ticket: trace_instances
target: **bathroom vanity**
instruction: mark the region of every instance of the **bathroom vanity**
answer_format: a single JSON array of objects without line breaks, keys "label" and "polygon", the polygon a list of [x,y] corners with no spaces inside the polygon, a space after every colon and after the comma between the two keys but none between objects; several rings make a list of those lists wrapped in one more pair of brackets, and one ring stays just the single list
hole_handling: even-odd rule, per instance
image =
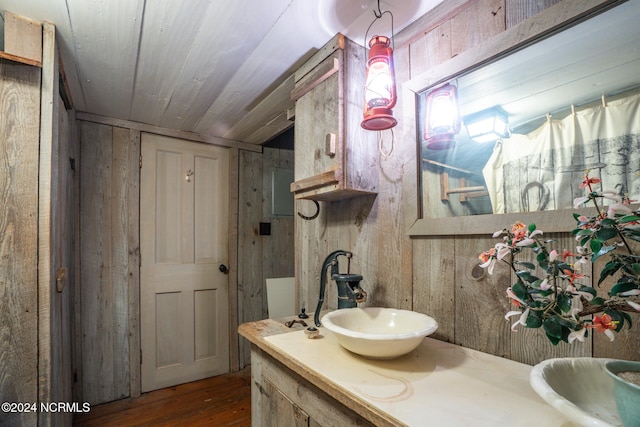
[{"label": "bathroom vanity", "polygon": [[302,326],[296,323],[292,329],[272,319],[242,324],[238,333],[251,342],[252,402],[252,426],[296,425],[323,426],[337,425],[412,426],[561,426],[572,425],[564,416],[539,398],[529,384],[530,366],[427,337],[414,352],[393,360],[372,360],[355,355],[342,348],[330,331],[320,327],[320,338],[308,339]]}]

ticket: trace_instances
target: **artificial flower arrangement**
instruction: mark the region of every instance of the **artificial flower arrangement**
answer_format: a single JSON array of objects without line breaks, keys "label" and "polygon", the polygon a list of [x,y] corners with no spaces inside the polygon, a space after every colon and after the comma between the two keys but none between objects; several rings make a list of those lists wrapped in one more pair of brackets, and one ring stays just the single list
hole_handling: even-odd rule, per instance
[{"label": "artificial flower arrangement", "polygon": [[[640,211],[633,212],[629,207],[630,201],[627,196],[621,197],[615,192],[597,192],[593,187],[600,182],[600,178],[590,177],[588,170],[579,188],[589,189],[586,196],[575,199],[573,208],[577,208],[591,201],[596,209],[596,215],[592,217],[575,214],[576,227],[572,232],[577,242],[576,252],[552,249],[553,240],[543,240],[543,231],[537,229],[535,224],[525,225],[519,222],[510,228],[497,231],[492,237],[502,237],[502,241],[480,255],[481,265],[491,274],[497,261],[507,262],[518,280],[506,292],[516,309],[507,313],[505,317],[520,316],[511,329],[515,331],[519,324],[528,328],[542,328],[550,342],[556,345],[561,341],[571,343],[576,340],[583,342],[591,329],[604,333],[611,341],[625,325],[632,326],[632,320],[629,312],[640,312],[640,256],[634,254],[631,241],[640,241]],[[580,268],[585,263],[594,262],[605,255],[609,258],[601,271],[596,287],[609,277],[617,277],[617,281],[603,298],[594,287],[578,283],[585,277]],[[532,250],[542,275],[536,276],[537,267],[533,263],[518,260],[516,255],[526,250]],[[605,207],[602,198],[610,199],[612,203]]]}]

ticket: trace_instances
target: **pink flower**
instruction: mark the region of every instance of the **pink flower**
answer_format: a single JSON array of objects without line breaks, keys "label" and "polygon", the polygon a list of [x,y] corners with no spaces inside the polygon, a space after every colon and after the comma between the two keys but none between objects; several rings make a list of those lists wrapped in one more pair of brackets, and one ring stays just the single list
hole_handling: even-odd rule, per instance
[{"label": "pink flower", "polygon": [[589,172],[588,169],[585,173],[585,179],[581,182],[580,187],[581,189],[587,187],[591,193],[593,191],[592,186],[592,184],[596,184],[601,182],[602,181],[598,178],[591,178],[588,176]]},{"label": "pink flower", "polygon": [[604,333],[612,342],[615,338],[615,336],[611,330],[611,329],[615,329],[618,322],[614,321],[613,320],[610,315],[606,314],[601,315],[603,316],[595,316],[593,320],[593,324],[589,327],[594,328],[598,331]]}]

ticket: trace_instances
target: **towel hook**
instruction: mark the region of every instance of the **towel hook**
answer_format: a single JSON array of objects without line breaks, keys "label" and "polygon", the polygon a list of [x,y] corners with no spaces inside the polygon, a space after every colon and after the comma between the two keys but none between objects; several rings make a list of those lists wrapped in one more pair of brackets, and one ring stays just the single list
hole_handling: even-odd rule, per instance
[{"label": "towel hook", "polygon": [[318,201],[312,200],[316,207],[316,211],[313,215],[309,216],[307,216],[299,212],[297,212],[297,215],[301,218],[305,220],[312,220],[318,217],[319,216],[320,208]]}]

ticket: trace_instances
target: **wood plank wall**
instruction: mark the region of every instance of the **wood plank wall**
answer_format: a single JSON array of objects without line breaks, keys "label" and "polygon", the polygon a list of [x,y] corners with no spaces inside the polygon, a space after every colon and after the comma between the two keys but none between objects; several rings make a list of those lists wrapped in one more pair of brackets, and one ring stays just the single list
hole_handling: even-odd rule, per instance
[{"label": "wood plank wall", "polygon": [[[365,198],[321,204],[321,216],[310,225],[296,218],[296,244],[299,248],[298,266],[301,304],[314,308],[318,298],[320,260],[333,250],[341,248],[354,251],[352,271],[364,274],[363,286],[369,293],[369,304],[411,309],[433,315],[439,322],[436,338],[526,363],[533,364],[550,357],[575,356],[618,357],[632,359],[640,359],[640,341],[636,336],[623,331],[614,343],[605,342],[599,337],[584,344],[551,346],[540,332],[531,330],[512,333],[504,316],[509,307],[504,291],[512,282],[509,271],[498,269],[491,277],[478,267],[478,254],[496,243],[490,236],[409,237],[406,232],[419,211],[416,183],[417,151],[415,139],[396,141],[396,151],[387,158],[380,156],[380,190],[374,201]],[[415,76],[467,50],[559,1],[507,0],[453,0],[442,3],[422,18],[397,35],[394,56],[398,86]],[[336,308],[336,298],[330,285],[325,302],[331,308]],[[401,99],[395,109],[396,117],[403,117]],[[567,235],[554,235],[558,239],[573,247]],[[400,122],[395,135],[405,135]]]},{"label": "wood plank wall", "polygon": [[[53,24],[43,23],[41,99],[39,162],[38,253],[38,335],[39,345],[38,376],[39,402],[73,401],[73,317],[76,270],[78,205],[79,175],[74,171],[70,160],[78,157],[78,145],[74,111],[67,111],[60,95],[58,53]],[[39,412],[38,425],[68,425],[72,420],[72,413]]]},{"label": "wood plank wall", "polygon": [[79,398],[93,405],[135,395],[140,393],[139,375],[140,353],[138,316],[139,246],[139,173],[140,135],[139,131],[79,121],[80,147],[80,282],[78,300],[78,350],[81,355]]},{"label": "wood plank wall", "polygon": [[[4,402],[45,402],[72,401],[73,373],[73,310],[76,257],[78,175],[72,170],[70,159],[77,157],[78,148],[74,111],[66,111],[59,92],[57,54],[54,25],[44,23],[42,39],[42,69],[6,60],[0,60],[0,154],[0,182],[2,206],[0,213],[0,256],[4,261],[0,265],[0,332],[3,338],[0,345],[0,399]],[[69,425],[72,417],[71,413],[24,412],[0,414],[0,425]],[[57,271],[67,271],[60,279],[58,290]]]},{"label": "wood plank wall", "polygon": [[[293,169],[293,151],[269,148],[264,148],[264,154],[240,150],[239,206],[238,233],[239,237],[238,246],[238,324],[268,318],[266,286],[266,278],[289,277],[294,276],[294,217],[275,217],[271,215],[271,173],[274,168]],[[250,347],[246,339],[240,339],[240,369],[250,363]],[[271,235],[262,237],[259,233],[259,222],[267,222],[271,224]]]},{"label": "wood plank wall", "polygon": [[[38,178],[38,160],[41,69],[0,58],[0,189],[2,202],[0,209],[0,266],[0,351],[2,362],[0,366],[0,402],[36,402],[38,397],[37,367],[38,359],[37,348],[37,232]],[[36,425],[37,413],[0,413],[0,423],[10,425]]]},{"label": "wood plank wall", "polygon": [[[80,380],[76,388],[76,400],[95,404],[140,394],[139,291],[139,177],[140,131],[111,125],[79,120],[80,150],[80,250],[81,264],[77,303],[78,319],[76,323],[79,365],[77,369]],[[265,154],[234,149],[238,154],[231,157],[239,191],[237,198],[238,224],[233,229],[238,230],[237,269],[230,272],[237,275],[238,316],[239,324],[267,317],[266,305],[265,278],[293,276],[293,218],[270,218],[270,174],[273,167],[289,167],[293,161],[293,151],[265,149]],[[237,347],[231,350],[233,370],[249,364],[249,349],[245,342],[235,340]],[[272,236],[259,236],[259,222],[271,222]],[[235,335],[237,325],[229,325]]]}]

